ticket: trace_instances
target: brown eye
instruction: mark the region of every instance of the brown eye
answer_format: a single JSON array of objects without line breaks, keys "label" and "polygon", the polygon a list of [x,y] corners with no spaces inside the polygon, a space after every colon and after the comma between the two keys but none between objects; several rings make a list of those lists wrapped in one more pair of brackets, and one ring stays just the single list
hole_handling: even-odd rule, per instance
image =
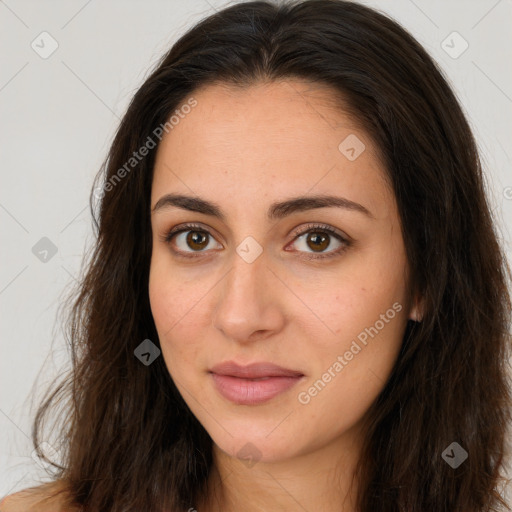
[{"label": "brown eye", "polygon": [[328,248],[330,241],[328,236],[319,232],[310,232],[306,238],[306,242],[313,250],[317,250],[322,251]]},{"label": "brown eye", "polygon": [[[295,238],[292,244],[299,245],[300,250],[292,252],[299,252],[301,258],[309,260],[318,260],[341,255],[352,243],[350,239],[346,238],[329,226],[315,224],[294,232]],[[192,258],[207,255],[209,251],[216,246],[208,247],[215,239],[210,232],[199,225],[189,224],[171,229],[168,233],[160,237],[162,241],[173,246],[172,250],[177,257]],[[223,249],[222,245],[218,244],[218,248]],[[327,249],[332,249],[334,244],[334,249],[327,251]]]},{"label": "brown eye", "polygon": [[[206,251],[215,247],[209,247],[210,243],[215,240],[210,233],[199,225],[183,225],[180,227],[174,228],[160,239],[168,244],[176,246],[173,250],[178,256],[191,257],[201,256]],[[218,243],[218,247],[222,248],[222,246]]]},{"label": "brown eye", "polygon": [[188,231],[188,235],[186,237],[186,242],[189,247],[195,250],[203,250],[207,245],[207,237],[210,235],[205,232],[199,231]]},{"label": "brown eye", "polygon": [[[350,246],[351,242],[346,238],[329,226],[323,225],[310,225],[294,232],[295,237],[294,244],[299,247],[302,258],[312,260],[332,257],[340,254]],[[325,251],[331,249],[334,244],[333,250]]]}]

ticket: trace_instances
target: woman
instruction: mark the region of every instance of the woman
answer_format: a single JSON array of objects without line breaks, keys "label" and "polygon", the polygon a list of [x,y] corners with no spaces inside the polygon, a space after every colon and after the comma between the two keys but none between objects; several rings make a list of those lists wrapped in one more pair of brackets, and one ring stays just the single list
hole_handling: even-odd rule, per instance
[{"label": "woman", "polygon": [[48,397],[35,418],[34,444],[40,446],[42,419],[52,406],[68,395],[70,412],[62,429],[64,459],[51,484],[15,494],[4,501],[2,512],[19,510],[152,511],[316,510],[353,512],[430,511],[473,512],[508,507],[500,495],[510,419],[510,384],[505,368],[511,345],[507,333],[510,317],[509,272],[492,223],[475,142],[459,104],[439,69],[421,46],[393,20],[363,5],[339,0],[309,0],[279,5],[255,1],[226,8],[196,25],[174,45],[134,97],[122,121],[91,199],[100,198],[97,243],[69,319],[74,374]]}]

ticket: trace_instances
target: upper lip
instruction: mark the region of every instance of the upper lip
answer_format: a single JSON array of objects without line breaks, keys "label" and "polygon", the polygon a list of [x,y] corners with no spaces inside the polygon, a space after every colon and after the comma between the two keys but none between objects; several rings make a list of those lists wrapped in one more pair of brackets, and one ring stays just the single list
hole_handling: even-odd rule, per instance
[{"label": "upper lip", "polygon": [[269,362],[257,362],[244,366],[238,364],[233,361],[226,361],[212,367],[210,371],[215,374],[249,379],[267,377],[299,377],[304,375],[301,372],[284,368]]}]

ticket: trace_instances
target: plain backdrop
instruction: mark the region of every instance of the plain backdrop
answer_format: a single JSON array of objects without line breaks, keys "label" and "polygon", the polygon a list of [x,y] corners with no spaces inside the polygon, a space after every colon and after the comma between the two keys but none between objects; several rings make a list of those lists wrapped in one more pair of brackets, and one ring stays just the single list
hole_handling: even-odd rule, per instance
[{"label": "plain backdrop", "polygon": [[[0,269],[1,347],[0,370],[0,497],[34,484],[46,474],[32,456],[31,425],[38,399],[55,375],[66,366],[68,356],[57,310],[65,291],[74,285],[85,249],[94,242],[88,199],[94,177],[104,159],[115,130],[129,102],[157,60],[179,36],[200,19],[228,4],[217,0],[88,0],[0,0],[0,86],[1,170],[0,207],[2,262]],[[511,261],[512,191],[511,154],[512,127],[512,0],[370,0],[363,2],[392,16],[414,35],[441,66],[461,102],[477,138],[487,178],[490,197],[504,246]]]}]

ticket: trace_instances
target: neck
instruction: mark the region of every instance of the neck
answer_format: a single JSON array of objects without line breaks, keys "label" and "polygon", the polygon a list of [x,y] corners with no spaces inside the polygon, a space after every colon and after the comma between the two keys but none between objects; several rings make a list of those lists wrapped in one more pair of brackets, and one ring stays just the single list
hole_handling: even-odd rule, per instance
[{"label": "neck", "polygon": [[197,504],[197,512],[233,512],[237,511],[254,512],[301,510],[318,510],[324,512],[355,512],[356,481],[353,477],[361,445],[354,432],[345,432],[342,436],[317,450],[296,455],[285,460],[273,461],[258,461],[253,465],[226,454],[214,442],[213,447],[213,464],[208,480],[204,497]]}]

